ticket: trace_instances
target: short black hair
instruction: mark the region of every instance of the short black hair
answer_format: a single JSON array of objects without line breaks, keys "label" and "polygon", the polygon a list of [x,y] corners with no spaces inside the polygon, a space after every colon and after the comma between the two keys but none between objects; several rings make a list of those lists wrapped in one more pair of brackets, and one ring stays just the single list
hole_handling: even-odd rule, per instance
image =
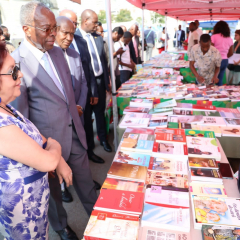
[{"label": "short black hair", "polygon": [[2,30],[3,29],[6,29],[8,27],[1,25]]},{"label": "short black hair", "polygon": [[112,31],[112,32],[116,32],[120,35],[123,35],[124,33],[122,28],[120,27],[115,27]]},{"label": "short black hair", "polygon": [[165,30],[165,28],[164,26],[162,30]]},{"label": "short black hair", "polygon": [[195,22],[191,22],[189,25],[191,24],[195,26],[196,28],[197,26]]},{"label": "short black hair", "polygon": [[132,38],[132,34],[128,31],[124,32],[123,36],[125,37],[123,38]]},{"label": "short black hair", "polygon": [[211,38],[209,34],[202,34],[200,38],[200,42],[206,43],[212,40],[211,39]]},{"label": "short black hair", "polygon": [[97,22],[97,26],[102,26],[102,23],[101,22]]}]

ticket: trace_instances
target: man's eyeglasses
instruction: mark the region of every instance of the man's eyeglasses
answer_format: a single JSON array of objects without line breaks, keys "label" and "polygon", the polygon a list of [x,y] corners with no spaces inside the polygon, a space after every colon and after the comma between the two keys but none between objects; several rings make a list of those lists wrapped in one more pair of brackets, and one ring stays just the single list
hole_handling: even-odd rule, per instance
[{"label": "man's eyeglasses", "polygon": [[30,25],[26,24],[26,25],[40,30],[45,32],[45,33],[49,35],[50,34],[54,32],[57,32],[57,27],[59,26],[55,26],[52,28],[46,28],[44,29]]},{"label": "man's eyeglasses", "polygon": [[74,37],[74,33],[70,32],[66,32],[60,29],[59,28],[60,33],[61,31],[62,33],[65,37],[68,35],[70,35],[70,37]]},{"label": "man's eyeglasses", "polygon": [[0,74],[1,75],[12,75],[13,80],[16,81],[18,78],[18,73],[20,70],[20,64],[19,62],[19,67],[17,66],[14,67],[13,70],[6,74]]},{"label": "man's eyeglasses", "polygon": [[73,22],[73,23],[76,27],[80,24],[78,22]]}]

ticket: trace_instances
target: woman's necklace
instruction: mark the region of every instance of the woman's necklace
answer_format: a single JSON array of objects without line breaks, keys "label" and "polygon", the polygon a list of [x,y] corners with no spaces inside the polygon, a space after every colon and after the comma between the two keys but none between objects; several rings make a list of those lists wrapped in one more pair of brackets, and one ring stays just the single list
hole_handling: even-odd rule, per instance
[{"label": "woman's necklace", "polygon": [[21,121],[24,122],[22,118],[16,113],[12,112],[12,111],[10,108],[9,110],[1,106],[0,107],[0,108],[4,109],[6,111]]}]

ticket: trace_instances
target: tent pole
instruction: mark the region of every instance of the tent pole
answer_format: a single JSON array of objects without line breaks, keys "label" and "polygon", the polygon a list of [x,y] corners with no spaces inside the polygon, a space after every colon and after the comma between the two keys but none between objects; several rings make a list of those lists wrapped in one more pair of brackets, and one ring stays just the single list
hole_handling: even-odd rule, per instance
[{"label": "tent pole", "polygon": [[167,16],[165,13],[165,53],[167,50]]},{"label": "tent pole", "polygon": [[116,88],[115,75],[113,63],[113,46],[112,33],[111,14],[111,7],[110,0],[105,0],[106,14],[107,21],[108,37],[108,41],[110,64],[111,83],[112,85],[112,96],[113,110],[113,114],[114,132],[114,143],[115,151],[117,151],[118,145],[118,136],[117,132],[118,118],[118,113],[116,97]]},{"label": "tent pole", "polygon": [[144,36],[144,9],[142,6],[142,54],[141,52],[142,58],[143,63],[144,61],[144,43],[145,45],[144,39],[145,41]]}]

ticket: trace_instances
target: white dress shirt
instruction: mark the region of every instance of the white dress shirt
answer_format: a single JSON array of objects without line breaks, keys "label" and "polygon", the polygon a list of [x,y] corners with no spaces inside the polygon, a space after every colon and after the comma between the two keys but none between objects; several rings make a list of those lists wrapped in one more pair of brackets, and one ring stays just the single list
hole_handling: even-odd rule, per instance
[{"label": "white dress shirt", "polygon": [[[90,39],[92,43],[96,53],[97,59],[99,66],[99,70],[97,73],[94,67],[94,63],[93,58],[91,52],[92,51],[89,51],[91,58],[91,62],[95,77],[96,77],[100,76],[103,72],[102,64],[101,63],[97,48],[94,40],[92,35],[90,33]],[[87,38],[88,33],[87,33],[83,30],[80,28],[79,27],[80,33],[81,31],[82,37],[86,40],[88,47],[88,49],[90,49]]]},{"label": "white dress shirt", "polygon": [[76,43],[75,39],[73,38],[72,44],[73,44],[75,50],[80,54],[79,50]]}]

